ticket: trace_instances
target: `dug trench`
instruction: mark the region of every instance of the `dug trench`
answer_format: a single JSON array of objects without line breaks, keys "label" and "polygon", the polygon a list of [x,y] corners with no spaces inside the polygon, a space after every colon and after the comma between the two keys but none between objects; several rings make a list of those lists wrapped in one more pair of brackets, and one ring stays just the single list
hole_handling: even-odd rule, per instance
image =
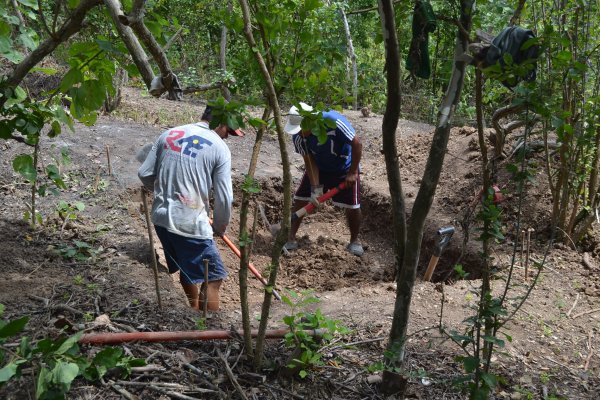
[{"label": "dug trench", "polygon": [[[368,185],[363,185],[361,196],[361,207],[363,218],[360,234],[360,238],[366,253],[361,257],[354,256],[344,249],[350,239],[343,210],[327,203],[316,212],[306,217],[302,223],[298,232],[299,248],[282,257],[282,268],[277,280],[282,287],[305,290],[328,291],[374,282],[390,282],[394,280],[396,268],[394,253],[394,238],[389,197],[373,192]],[[462,234],[456,226],[457,232],[445,248],[437,264],[432,280],[455,280],[460,278],[454,271],[454,266],[459,260],[469,278],[478,279],[480,267],[477,252],[471,246],[462,251]],[[254,201],[263,204],[267,218],[270,223],[281,221],[282,185],[279,177],[260,181],[262,189]],[[437,232],[441,226],[427,224],[425,230],[418,271],[418,277],[422,276],[439,240]],[[270,257],[274,239],[259,218],[253,246],[253,257]],[[252,226],[253,222],[251,217],[247,225]],[[238,190],[236,198],[242,197]],[[241,185],[237,182],[236,189]]]}]

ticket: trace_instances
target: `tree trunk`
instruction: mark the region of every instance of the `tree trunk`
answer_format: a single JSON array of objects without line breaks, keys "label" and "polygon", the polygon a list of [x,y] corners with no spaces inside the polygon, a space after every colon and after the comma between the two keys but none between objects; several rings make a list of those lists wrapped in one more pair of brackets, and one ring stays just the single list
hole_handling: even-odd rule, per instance
[{"label": "tree trunk", "polygon": [[155,97],[159,97],[165,91],[169,92],[167,98],[170,100],[181,100],[183,94],[177,78],[173,72],[168,59],[165,53],[150,31],[145,25],[143,20],[145,11],[144,6],[145,1],[141,0],[135,0],[133,6],[131,16],[128,17],[123,15],[119,16],[119,21],[126,26],[130,26],[138,38],[146,47],[153,57],[161,72],[162,83],[163,87],[152,93]]},{"label": "tree trunk", "polygon": [[356,56],[354,48],[351,34],[346,15],[344,10],[340,5],[339,11],[343,22],[348,48],[348,56],[350,57],[352,64],[352,85],[353,107],[354,111],[358,109],[358,78]]},{"label": "tree trunk", "polygon": [[[458,30],[456,41],[453,70],[446,94],[442,100],[438,116],[438,121],[420,187],[412,209],[411,217],[406,234],[406,240],[402,262],[397,281],[396,299],[394,309],[394,314],[387,351],[387,365],[391,367],[403,368],[404,354],[412,294],[415,281],[423,233],[424,223],[432,204],[442,168],[450,131],[450,122],[460,98],[467,63],[459,59],[467,51],[468,39],[463,32],[470,32],[474,0],[461,0],[460,23],[462,29]],[[392,379],[388,374],[388,379]]]},{"label": "tree trunk", "polygon": [[14,9],[15,13],[17,16],[22,27],[26,27],[26,23],[22,14],[20,11],[18,4],[16,0],[11,0],[11,4]]},{"label": "tree trunk", "polygon": [[105,112],[110,113],[118,108],[120,104],[122,97],[122,88],[126,83],[128,79],[128,74],[126,70],[122,68],[118,68],[112,80],[113,85],[115,92],[114,96],[107,92],[106,101],[105,99],[104,108]]},{"label": "tree trunk", "polygon": [[[287,239],[290,227],[291,215],[291,173],[286,141],[288,135],[284,132],[282,118],[276,91],[273,83],[272,76],[263,58],[252,33],[250,12],[247,0],[239,0],[243,15],[244,23],[244,34],[251,50],[254,54],[266,84],[266,92],[270,107],[273,111],[283,167],[283,211],[281,227],[274,244],[271,257],[271,261],[269,277],[269,287],[275,287],[279,265],[279,261],[282,249]],[[259,334],[257,338],[255,354],[255,368],[261,368],[264,348],[265,333],[269,319],[269,315],[272,298],[272,292],[266,289],[261,314],[261,318],[259,328]]]},{"label": "tree trunk", "polygon": [[[220,67],[223,74],[226,74],[227,69],[226,64],[227,37],[228,30],[224,23],[221,30],[221,36],[219,57]],[[221,85],[221,89],[223,96],[227,101],[231,101],[231,93],[225,82],[227,82],[227,79],[224,79]],[[233,12],[232,6],[231,2],[228,2],[228,9],[230,13]]]},{"label": "tree trunk", "polygon": [[141,45],[130,27],[122,24],[119,19],[123,14],[121,8],[120,0],[103,0],[114,22],[116,28],[120,36],[128,50],[148,90],[154,77],[154,73],[151,67],[144,49]]},{"label": "tree trunk", "polygon": [[[247,273],[250,254],[247,246],[242,246],[242,257],[240,261],[240,270],[239,274],[240,290],[240,298],[242,317],[242,323],[244,331],[244,342],[246,349],[246,354],[252,358],[253,354],[252,339],[250,334],[251,330],[250,317],[248,306]],[[255,177],[256,168],[264,134],[268,127],[263,125],[257,130],[255,142],[251,156],[247,176],[251,177]],[[251,194],[243,190],[242,197],[240,215],[240,238],[246,232],[247,216]],[[266,121],[270,114],[270,110],[267,106],[263,111],[262,120]]]},{"label": "tree trunk", "polygon": [[[401,103],[400,72],[400,60],[397,40],[393,3],[389,0],[380,0],[378,2],[385,48],[387,81],[387,102],[382,124],[383,147],[392,205],[392,217],[394,236],[394,246],[396,269],[402,264],[404,247],[406,240],[406,211],[397,152],[396,133],[400,112]],[[383,376],[382,391],[387,393],[404,392],[406,380],[386,369]],[[395,343],[391,336],[389,344]],[[384,362],[388,365],[388,360],[384,357]],[[399,276],[397,270],[395,276]]]}]

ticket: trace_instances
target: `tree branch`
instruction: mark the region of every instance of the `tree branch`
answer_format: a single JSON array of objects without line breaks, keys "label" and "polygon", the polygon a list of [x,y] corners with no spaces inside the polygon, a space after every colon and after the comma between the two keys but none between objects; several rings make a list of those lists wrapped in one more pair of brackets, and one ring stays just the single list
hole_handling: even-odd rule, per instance
[{"label": "tree branch", "polygon": [[[368,8],[351,11],[349,11],[345,14],[348,16],[349,15],[366,13],[372,11],[376,11],[378,10],[378,6],[374,6],[376,7],[370,7]],[[403,0],[394,0],[393,3],[394,4],[400,3]]]},{"label": "tree branch", "polygon": [[[8,78],[7,83],[7,87],[14,87],[18,86],[29,71],[49,54],[53,52],[59,44],[67,40],[74,34],[81,30],[85,17],[90,10],[100,4],[102,0],[82,0],[77,8],[73,12],[60,29],[51,37],[41,44],[33,51],[19,64],[15,68],[12,73]],[[0,106],[3,105],[5,100],[0,101]]]}]

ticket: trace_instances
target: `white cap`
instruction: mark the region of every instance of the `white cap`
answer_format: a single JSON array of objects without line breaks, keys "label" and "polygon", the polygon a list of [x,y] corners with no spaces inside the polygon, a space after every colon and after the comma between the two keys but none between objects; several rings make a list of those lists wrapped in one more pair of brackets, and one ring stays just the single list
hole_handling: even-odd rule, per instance
[{"label": "white cap", "polygon": [[[292,106],[289,111],[288,115],[288,119],[284,128],[284,131],[289,134],[294,134],[298,133],[301,129],[300,125],[302,121],[303,117],[299,115],[298,109],[296,106]],[[300,105],[303,111],[312,111],[313,107],[305,103],[301,102],[300,101]]]}]

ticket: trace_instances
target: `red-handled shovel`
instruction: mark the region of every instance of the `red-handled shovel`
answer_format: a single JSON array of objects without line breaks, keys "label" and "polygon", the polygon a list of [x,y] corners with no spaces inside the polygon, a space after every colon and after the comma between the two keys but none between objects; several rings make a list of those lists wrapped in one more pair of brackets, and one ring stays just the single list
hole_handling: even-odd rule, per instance
[{"label": "red-handled shovel", "polygon": [[[335,187],[331,189],[324,194],[318,198],[319,203],[322,203],[328,200],[337,194],[342,190],[346,189],[346,185],[345,181]],[[300,209],[293,213],[291,219],[293,221],[306,215],[311,213],[315,209],[315,205],[310,202]]]}]

